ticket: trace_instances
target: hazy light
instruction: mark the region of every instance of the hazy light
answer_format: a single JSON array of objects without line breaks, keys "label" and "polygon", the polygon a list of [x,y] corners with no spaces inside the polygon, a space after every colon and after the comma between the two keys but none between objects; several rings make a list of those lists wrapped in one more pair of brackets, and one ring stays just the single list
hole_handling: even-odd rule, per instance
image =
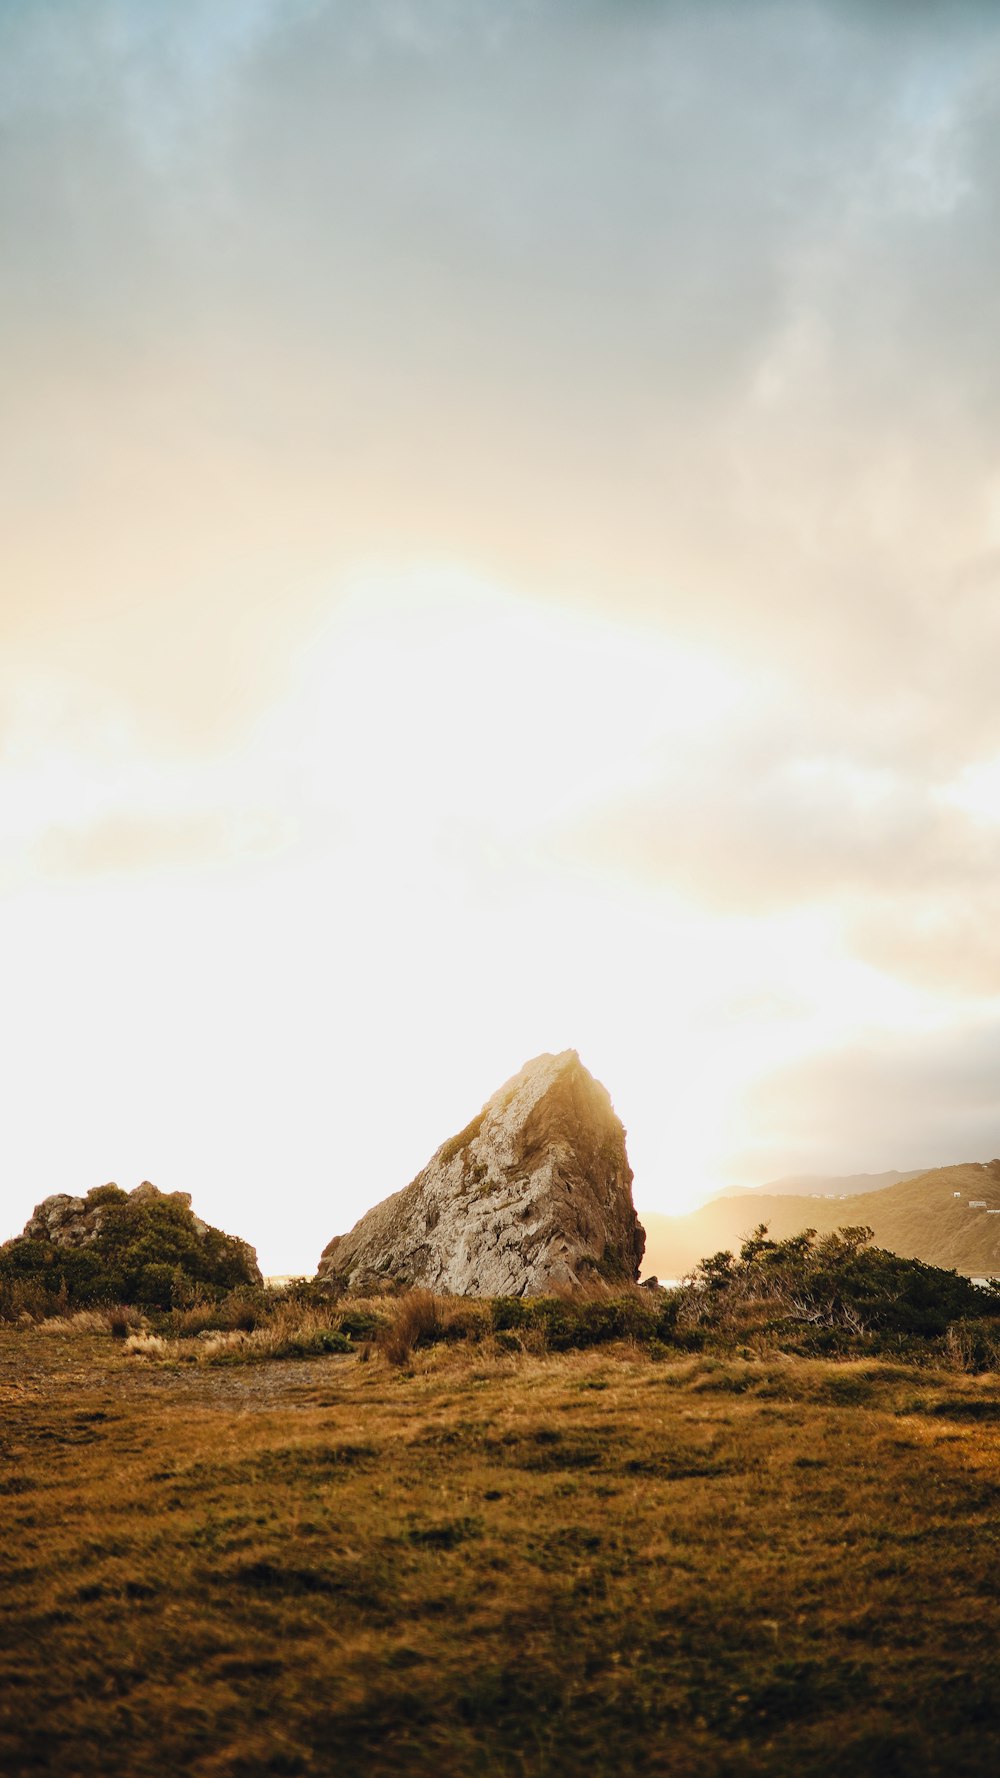
[{"label": "hazy light", "polygon": [[954,780],[938,788],[936,794],[940,802],[960,810],[977,821],[987,824],[1000,823],[1000,758],[990,760],[973,762],[965,766]]},{"label": "hazy light", "polygon": [[903,1166],[997,1152],[994,1076],[1000,1045],[1000,754],[996,324],[1000,32],[991,8],[956,0],[944,31],[934,9],[817,5],[519,6],[492,0],[350,7],[320,0],[81,1],[71,8],[0,7],[3,410],[0,420],[0,966],[5,1094],[0,1183],[6,1229],[17,1228],[42,1192],[145,1177],[192,1189],[209,1215],[259,1241],[269,1267],[310,1266],[327,1236],[407,1178],[502,1079],[537,1051],[574,1045],[610,1088],[628,1126],[640,1204],[668,1207],[703,1189],[783,1171]]}]

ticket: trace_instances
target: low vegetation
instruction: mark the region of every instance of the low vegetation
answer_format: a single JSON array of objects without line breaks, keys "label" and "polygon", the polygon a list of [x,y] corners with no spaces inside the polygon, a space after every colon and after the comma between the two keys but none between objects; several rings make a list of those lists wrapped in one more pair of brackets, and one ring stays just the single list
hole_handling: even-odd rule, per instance
[{"label": "low vegetation", "polygon": [[181,1299],[168,1306],[142,1300],[79,1308],[64,1290],[44,1293],[29,1311],[16,1274],[0,1273],[0,1317],[47,1331],[90,1334],[106,1331],[124,1340],[129,1353],[170,1363],[233,1364],[361,1350],[367,1358],[376,1349],[391,1365],[406,1366],[423,1347],[467,1343],[492,1353],[575,1351],[625,1341],[657,1358],[680,1352],[761,1354],[776,1350],[806,1355],[903,1357],[912,1362],[960,1363],[972,1371],[1000,1366],[1000,1289],[871,1247],[871,1230],[851,1227],[820,1238],[813,1231],[775,1242],[761,1226],[735,1256],[726,1251],[703,1261],[685,1284],[673,1290],[597,1283],[536,1298],[450,1299],[419,1288],[365,1300],[303,1279],[275,1290],[244,1282],[229,1291],[187,1279],[168,1294]]}]

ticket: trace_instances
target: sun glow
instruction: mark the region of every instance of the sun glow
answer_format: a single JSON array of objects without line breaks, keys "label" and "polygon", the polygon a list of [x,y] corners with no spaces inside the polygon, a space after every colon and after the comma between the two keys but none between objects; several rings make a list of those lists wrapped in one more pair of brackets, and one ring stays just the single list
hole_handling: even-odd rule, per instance
[{"label": "sun glow", "polygon": [[[639,1207],[681,1207],[725,1183],[732,1153],[769,1140],[745,1121],[744,1100],[770,1069],[839,1041],[863,1019],[898,1029],[930,1014],[917,993],[844,956],[837,923],[823,912],[724,917],[632,873],[612,849],[583,855],[566,842],[595,811],[642,792],[663,770],[733,742],[763,695],[724,660],[659,634],[527,600],[456,572],[367,573],[334,598],[290,671],[284,696],[233,749],[210,760],[160,759],[86,709],[76,714],[71,747],[44,686],[21,706],[0,815],[18,850],[3,941],[5,982],[24,1015],[4,1032],[1,1064],[14,1089],[11,1115],[36,1166],[14,1218],[47,1190],[146,1177],[194,1190],[207,1215],[257,1234],[270,1270],[308,1268],[327,1237],[413,1174],[441,1139],[532,1054],[573,1046],[608,1087],[628,1128]],[[48,1082],[60,1080],[59,1119],[48,1116]],[[296,1199],[295,1229],[274,1201]]]}]

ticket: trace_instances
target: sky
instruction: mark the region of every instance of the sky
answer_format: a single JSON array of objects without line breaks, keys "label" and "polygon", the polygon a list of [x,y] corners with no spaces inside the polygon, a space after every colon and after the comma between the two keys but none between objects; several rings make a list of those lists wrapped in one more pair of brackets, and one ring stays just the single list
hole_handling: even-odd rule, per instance
[{"label": "sky", "polygon": [[0,1214],[0,1238],[16,1233],[43,1195],[114,1181],[189,1190],[202,1216],[256,1243],[266,1272],[312,1271],[324,1242],[401,1184],[531,1055],[576,1047],[626,1122],[639,1211],[684,1209],[715,1190],[783,1175],[938,1165],[1000,1153],[1000,19],[993,4],[771,0],[0,0]]}]

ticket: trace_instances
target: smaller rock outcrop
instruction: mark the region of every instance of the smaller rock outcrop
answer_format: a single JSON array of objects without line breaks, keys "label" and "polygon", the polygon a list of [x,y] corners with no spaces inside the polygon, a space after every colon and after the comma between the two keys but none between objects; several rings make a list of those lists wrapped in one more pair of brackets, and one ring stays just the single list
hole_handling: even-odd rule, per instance
[{"label": "smaller rock outcrop", "polygon": [[321,1257],[318,1278],[354,1288],[373,1288],[386,1281],[424,1286],[439,1292],[479,1296],[541,1294],[555,1286],[599,1278],[614,1282],[636,1281],[645,1238],[634,1208],[624,1131],[605,1088],[590,1075],[574,1050],[535,1058],[497,1092],[463,1131],[444,1143],[412,1183],[370,1210],[348,1234],[332,1239]]},{"label": "smaller rock outcrop", "polygon": [[191,1193],[179,1191],[164,1194],[151,1181],[144,1181],[130,1193],[123,1193],[115,1183],[96,1188],[84,1198],[63,1193],[50,1195],[35,1208],[22,1233],[22,1239],[49,1241],[59,1247],[81,1247],[95,1241],[106,1218],[109,1205],[127,1200],[134,1206],[161,1202],[175,1205],[189,1212],[194,1230],[200,1235],[207,1234],[208,1226],[191,1211]]},{"label": "smaller rock outcrop", "polygon": [[254,1250],[247,1242],[212,1227],[192,1212],[190,1193],[162,1191],[147,1180],[129,1194],[113,1183],[95,1188],[82,1197],[58,1192],[37,1205],[21,1236],[0,1246],[0,1268],[79,1302],[110,1300],[168,1307],[188,1292],[217,1291],[263,1283]]}]

